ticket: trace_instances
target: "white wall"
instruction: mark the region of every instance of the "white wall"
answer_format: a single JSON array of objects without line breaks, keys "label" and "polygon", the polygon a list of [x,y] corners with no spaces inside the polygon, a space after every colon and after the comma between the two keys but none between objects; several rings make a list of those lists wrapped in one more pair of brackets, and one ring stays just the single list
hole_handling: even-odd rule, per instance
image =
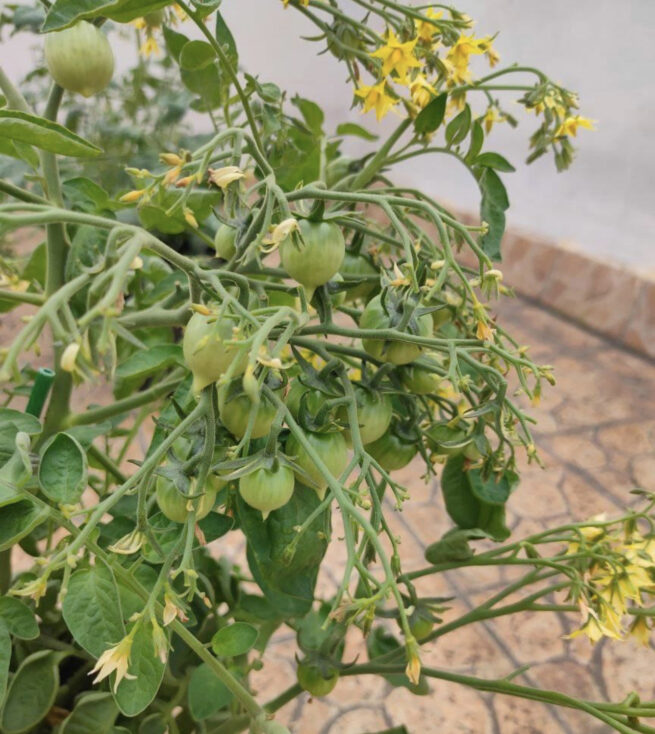
[{"label": "white wall", "polygon": [[[650,134],[655,116],[655,93],[651,75],[655,69],[655,2],[651,0],[550,0],[464,0],[461,7],[477,20],[476,31],[480,35],[502,31],[496,43],[504,64],[515,62],[539,66],[559,82],[580,93],[582,114],[598,120],[598,131],[579,133],[579,157],[569,172],[558,175],[550,158],[545,157],[528,167],[521,165],[527,154],[527,142],[536,122],[516,109],[522,125],[515,131],[499,125],[488,144],[511,160],[519,170],[505,177],[513,204],[509,219],[512,225],[571,242],[595,254],[655,270],[655,147]],[[318,57],[319,46],[299,40],[301,35],[314,35],[314,27],[293,9],[284,10],[280,0],[225,0],[222,8],[238,42],[244,68],[293,92],[318,100],[324,107],[331,125],[350,117],[375,128],[374,116],[361,117],[357,111],[348,112],[352,99],[343,68],[328,54]],[[398,169],[396,179],[425,189],[458,206],[476,207],[476,186],[454,161],[439,155]],[[29,55],[23,35],[1,45],[0,61],[14,79],[29,67]]]}]

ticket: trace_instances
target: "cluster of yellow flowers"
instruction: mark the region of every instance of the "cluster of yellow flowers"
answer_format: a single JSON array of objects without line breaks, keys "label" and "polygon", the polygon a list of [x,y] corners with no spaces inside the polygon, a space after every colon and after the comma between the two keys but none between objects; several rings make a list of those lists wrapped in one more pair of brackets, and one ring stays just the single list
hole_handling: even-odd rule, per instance
[{"label": "cluster of yellow flowers", "polygon": [[[145,32],[145,39],[141,45],[139,52],[142,56],[148,58],[159,53],[160,49],[155,33],[167,19],[167,12],[163,11],[153,12],[145,16],[136,19],[132,24],[139,30]],[[182,21],[186,19],[186,14],[178,4],[174,3],[172,6],[172,12],[169,16],[169,21],[174,21],[178,19]]]},{"label": "cluster of yellow flowers", "polygon": [[[568,555],[589,551],[593,554],[593,563],[582,573],[583,589],[575,595],[582,614],[582,626],[569,637],[586,635],[593,643],[604,637],[622,640],[629,634],[645,646],[649,644],[652,623],[647,615],[640,613],[644,594],[655,595],[655,538],[645,538],[629,524],[621,532],[611,531],[602,526],[587,526],[579,529],[580,539],[569,544]],[[627,629],[624,624],[624,617],[629,614],[633,617]]]},{"label": "cluster of yellow flowers", "polygon": [[[388,29],[385,38],[385,44],[370,54],[372,58],[380,60],[378,81],[372,85],[360,85],[354,94],[363,100],[363,111],[375,110],[377,119],[381,119],[402,99],[393,84],[405,86],[409,91],[408,101],[415,110],[424,108],[438,93],[437,87],[444,85],[449,88],[470,83],[473,79],[470,67],[471,56],[486,55],[492,68],[500,58],[492,45],[493,38],[489,36],[477,38],[472,34],[461,34],[441,58],[437,55],[442,45],[439,21],[443,16],[443,11],[436,11],[431,8],[424,11],[425,19],[415,21],[414,28],[415,35],[407,41],[400,40],[392,29]],[[454,107],[463,107],[466,95],[464,91],[453,99]],[[433,81],[428,78],[431,69],[436,66],[439,70]],[[499,114],[487,121],[488,126],[502,119]],[[471,25],[472,21],[468,20],[466,24]]]}]

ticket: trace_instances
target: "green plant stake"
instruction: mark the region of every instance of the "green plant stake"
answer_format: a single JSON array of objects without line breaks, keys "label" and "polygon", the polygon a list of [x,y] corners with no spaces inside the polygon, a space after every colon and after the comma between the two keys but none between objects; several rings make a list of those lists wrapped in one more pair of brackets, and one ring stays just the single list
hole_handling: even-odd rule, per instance
[{"label": "green plant stake", "polygon": [[41,413],[51,388],[56,373],[51,369],[47,368],[41,368],[37,373],[31,393],[26,407],[25,412],[38,418]]}]

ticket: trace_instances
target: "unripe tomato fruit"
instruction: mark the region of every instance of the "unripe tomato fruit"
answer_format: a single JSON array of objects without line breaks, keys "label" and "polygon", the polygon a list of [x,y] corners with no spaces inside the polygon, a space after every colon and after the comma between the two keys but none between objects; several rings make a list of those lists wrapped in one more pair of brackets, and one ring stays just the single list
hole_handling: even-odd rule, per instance
[{"label": "unripe tomato fruit", "polygon": [[402,380],[408,391],[415,395],[423,395],[436,393],[440,387],[442,378],[436,373],[430,371],[417,364],[412,364],[405,368],[402,374]]},{"label": "unripe tomato fruit", "polygon": [[297,677],[299,685],[312,696],[317,697],[325,696],[332,692],[338,682],[339,676],[339,672],[335,669],[329,671],[326,678],[319,667],[307,662],[302,662],[298,664],[297,673]]},{"label": "unripe tomato fruit", "polygon": [[355,277],[372,276],[378,276],[378,282],[374,281],[365,281],[353,286],[345,291],[345,296],[347,300],[352,301],[359,299],[365,299],[379,288],[379,274],[373,263],[363,255],[346,252],[340,271],[342,275]]},{"label": "unripe tomato fruit", "polygon": [[291,382],[289,391],[286,398],[286,404],[293,417],[297,419],[299,415],[301,404],[305,406],[306,410],[314,417],[316,416],[328,398],[320,390],[306,386],[297,378]]},{"label": "unripe tomato fruit", "polygon": [[431,450],[440,455],[455,455],[460,454],[471,441],[470,435],[462,428],[453,427],[443,424],[435,424],[425,431],[426,440]]},{"label": "unripe tomato fruit", "polygon": [[66,29],[46,34],[44,47],[46,64],[51,75],[56,83],[68,91],[79,93],[86,97],[90,97],[106,88],[112,79],[114,68],[114,57],[112,49],[106,36],[93,24],[83,20]]},{"label": "unripe tomato fruit", "polygon": [[308,220],[300,220],[298,224],[303,244],[297,244],[296,237],[290,235],[280,244],[280,253],[283,266],[287,273],[299,283],[304,286],[310,300],[314,289],[330,280],[340,268],[345,252],[345,242],[341,229],[333,222],[312,222]]},{"label": "unripe tomato fruit", "polygon": [[287,466],[279,465],[274,469],[269,469],[262,467],[247,475],[240,477],[239,482],[239,492],[244,501],[250,506],[262,512],[263,519],[266,520],[271,511],[278,509],[286,504],[292,498],[295,482],[294,474],[291,468]]},{"label": "unripe tomato fruit", "polygon": [[[305,437],[333,476],[338,479],[347,467],[348,463],[348,449],[346,441],[342,433],[337,432],[325,433],[318,433],[307,431]],[[328,483],[314,462],[294,435],[290,435],[286,444],[286,453],[313,481],[312,489],[316,491],[320,499],[324,499]],[[298,474],[298,479],[302,482],[304,478]]]},{"label": "unripe tomato fruit", "polygon": [[[219,402],[219,413],[221,421],[236,438],[242,438],[245,434],[253,405],[249,397],[244,394],[236,396],[230,396]],[[276,407],[264,397],[256,408],[256,414],[251,434],[252,440],[266,436],[270,431],[271,426],[276,414]]]},{"label": "unripe tomato fruit", "polygon": [[[392,417],[393,409],[390,397],[385,394],[377,394],[359,387],[356,391],[358,422],[362,444],[369,444],[380,438],[388,430]],[[348,418],[347,408],[343,407],[340,412],[340,417],[347,422]],[[347,440],[351,440],[350,431],[345,431]]]},{"label": "unripe tomato fruit", "polygon": [[214,244],[217,255],[222,259],[229,260],[235,255],[236,251],[235,244],[237,232],[236,229],[225,224],[221,224],[218,228],[215,235]]},{"label": "unripe tomato fruit", "polygon": [[[416,344],[397,341],[386,341],[382,339],[373,339],[369,338],[361,340],[365,351],[373,357],[377,359],[399,365],[407,364],[419,357],[422,351],[422,347]],[[385,311],[381,301],[379,294],[370,300],[360,318],[360,328],[365,329],[386,329],[391,328],[391,321],[389,316]],[[430,314],[423,314],[416,320],[418,325],[416,336],[427,337],[432,336],[433,324]]]},{"label": "unripe tomato fruit", "polygon": [[[179,492],[171,480],[163,476],[158,476],[156,483],[156,495],[157,503],[162,513],[170,520],[177,523],[184,523],[189,515],[187,504],[190,500]],[[221,480],[212,480],[208,479],[205,488],[205,492],[196,504],[196,519],[199,520],[207,516],[214,506],[218,490],[222,484]],[[191,493],[196,494],[195,484],[191,483]]]},{"label": "unripe tomato fruit", "polygon": [[366,445],[366,450],[380,465],[384,469],[389,472],[398,470],[408,465],[417,453],[418,449],[415,443],[405,441],[401,438],[391,431],[388,431],[375,441]]},{"label": "unripe tomato fruit", "polygon": [[432,631],[434,627],[434,621],[428,617],[416,611],[409,618],[410,631],[416,639],[419,642],[426,638]]},{"label": "unripe tomato fruit", "polygon": [[289,729],[282,724],[278,722],[274,721],[267,721],[260,725],[260,730],[266,734],[290,734]]},{"label": "unripe tomato fruit", "polygon": [[186,363],[193,374],[193,381],[192,390],[194,395],[199,394],[202,389],[213,382],[217,381],[227,370],[234,360],[238,360],[237,368],[233,374],[237,375],[244,372],[248,356],[234,345],[226,345],[225,342],[233,339],[233,328],[236,322],[226,317],[207,316],[199,313],[194,313],[186,326],[183,339],[183,352]]}]

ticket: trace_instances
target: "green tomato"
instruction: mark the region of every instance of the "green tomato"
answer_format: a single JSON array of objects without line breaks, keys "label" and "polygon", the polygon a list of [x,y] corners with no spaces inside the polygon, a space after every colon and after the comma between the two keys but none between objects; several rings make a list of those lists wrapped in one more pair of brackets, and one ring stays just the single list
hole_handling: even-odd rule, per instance
[{"label": "green tomato", "polygon": [[[422,351],[422,346],[398,341],[386,341],[382,339],[373,339],[369,338],[362,341],[365,351],[376,359],[398,365],[407,364],[419,357]],[[370,300],[360,318],[360,328],[365,329],[386,329],[391,328],[391,321],[389,316],[385,311],[379,294]],[[432,335],[433,326],[430,314],[424,314],[417,319],[417,336],[428,337]]]},{"label": "green tomato", "polygon": [[435,424],[425,431],[426,440],[431,450],[440,455],[455,455],[460,454],[471,441],[471,437],[465,428],[458,427],[451,427],[445,424]]},{"label": "green tomato", "polygon": [[338,682],[339,676],[338,670],[331,668],[324,673],[319,666],[308,662],[302,662],[298,664],[297,673],[298,684],[313,697],[322,697],[327,695],[332,692]]},{"label": "green tomato", "polygon": [[419,610],[416,610],[410,615],[409,620],[410,630],[418,642],[422,641],[431,633],[434,627],[434,621]]},{"label": "green tomato", "polygon": [[208,316],[198,313],[193,314],[186,327],[183,340],[183,353],[187,365],[193,374],[193,381],[192,390],[194,395],[199,394],[203,388],[219,379],[236,360],[235,376],[244,372],[247,361],[247,355],[235,345],[226,345],[225,342],[233,339],[233,328],[237,322],[227,317]]},{"label": "green tomato", "polygon": [[[378,394],[358,387],[356,393],[358,421],[362,443],[366,445],[378,440],[387,430],[391,422],[393,410],[391,399],[387,394]],[[343,407],[339,413],[343,421],[348,422],[347,408]],[[347,440],[351,440],[350,430],[345,432]]]},{"label": "green tomato", "polygon": [[[253,405],[249,397],[244,394],[223,396],[219,401],[219,411],[220,419],[226,427],[235,437],[240,439],[245,435]],[[252,431],[250,435],[252,439],[257,439],[268,435],[276,413],[276,407],[266,398],[262,398],[256,409],[256,414]]]},{"label": "green tomato", "polygon": [[274,721],[264,721],[260,726],[259,731],[263,732],[263,734],[290,734],[289,729],[282,724],[278,722]]},{"label": "green tomato", "polygon": [[320,390],[308,387],[301,382],[298,377],[291,382],[289,391],[286,398],[286,404],[293,417],[298,419],[300,411],[301,403],[305,406],[310,415],[316,416],[323,406],[327,398]]},{"label": "green tomato", "polygon": [[[188,504],[191,500],[180,493],[171,480],[163,476],[158,476],[156,482],[156,499],[161,512],[170,520],[177,523],[185,523],[189,513]],[[203,496],[197,501],[196,510],[196,519],[199,520],[207,516],[212,509],[216,500],[216,495],[223,481],[217,478],[208,479]],[[191,494],[197,494],[194,481],[191,485]]]},{"label": "green tomato", "polygon": [[[377,276],[379,280],[379,273],[372,261],[362,254],[354,254],[347,251],[339,272],[344,276],[360,277],[369,276]],[[366,280],[358,284],[345,291],[346,300],[353,301],[360,299],[365,300],[379,288],[379,282]]]},{"label": "green tomato", "polygon": [[402,378],[403,383],[409,392],[415,395],[419,395],[434,394],[439,390],[442,379],[439,375],[417,364],[411,364],[403,369]]},{"label": "green tomato", "polygon": [[418,448],[414,442],[405,441],[390,430],[375,441],[366,445],[366,450],[386,471],[391,472],[403,468],[408,465],[417,453]]},{"label": "green tomato", "polygon": [[44,47],[46,64],[51,75],[56,83],[68,91],[81,94],[85,97],[90,97],[105,89],[112,79],[114,70],[114,55],[107,37],[93,24],[83,20],[66,29],[46,34]]},{"label": "green tomato", "polygon": [[217,254],[221,259],[230,260],[236,253],[236,249],[235,245],[237,233],[237,229],[225,224],[221,224],[216,231],[214,239],[214,246]]},{"label": "green tomato", "polygon": [[338,271],[345,255],[345,242],[341,229],[333,222],[312,222],[308,220],[299,220],[299,227],[302,243],[297,243],[297,236],[293,235],[288,236],[280,245],[280,253],[283,266],[287,273],[305,288],[310,300],[315,288],[329,281]]},{"label": "green tomato", "polygon": [[291,498],[293,494],[295,483],[294,473],[290,467],[278,464],[277,468],[273,469],[259,468],[247,475],[240,477],[239,482],[239,492],[244,501],[250,506],[262,512],[263,519],[266,520],[271,511],[278,509],[286,504]]},{"label": "green tomato", "polygon": [[[347,467],[348,463],[348,449],[346,441],[342,433],[337,432],[325,433],[318,433],[306,431],[304,436],[333,476],[338,479]],[[290,435],[286,444],[286,453],[314,482],[313,487],[322,501],[324,497],[328,486],[328,482],[295,436]],[[298,475],[299,481],[303,482],[303,477]]]}]

